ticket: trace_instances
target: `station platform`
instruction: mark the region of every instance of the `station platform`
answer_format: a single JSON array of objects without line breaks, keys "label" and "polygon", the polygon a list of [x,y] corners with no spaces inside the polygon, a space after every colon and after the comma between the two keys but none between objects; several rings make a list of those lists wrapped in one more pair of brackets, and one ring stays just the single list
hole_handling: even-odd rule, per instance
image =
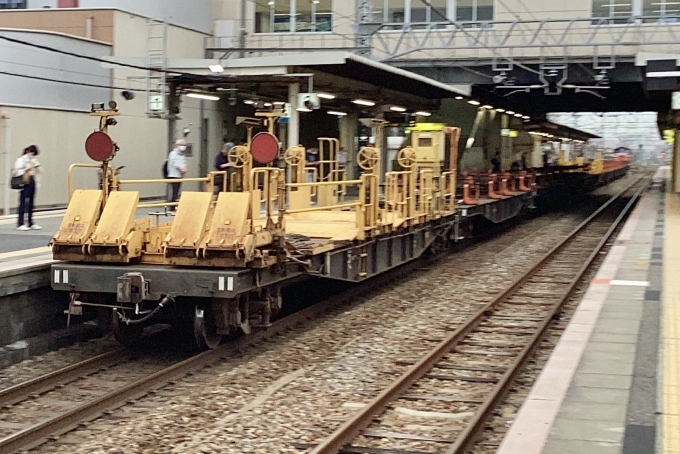
[{"label": "station platform", "polygon": [[508,431],[498,454],[653,454],[680,454],[680,277],[680,195],[663,193],[661,182],[667,177],[667,169],[662,169],[655,175],[655,183],[639,202],[616,239],[555,348]]}]

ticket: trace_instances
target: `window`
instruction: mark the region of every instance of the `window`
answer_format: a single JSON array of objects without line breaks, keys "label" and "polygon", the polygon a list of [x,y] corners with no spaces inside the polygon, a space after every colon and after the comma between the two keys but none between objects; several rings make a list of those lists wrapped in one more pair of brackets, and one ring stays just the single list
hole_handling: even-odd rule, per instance
[{"label": "window", "polygon": [[26,9],[26,0],[0,0],[0,9]]},{"label": "window", "polygon": [[330,32],[332,28],[332,6],[333,0],[255,0],[255,33],[292,32]]},{"label": "window", "polygon": [[491,21],[494,17],[494,0],[430,0],[426,3],[421,0],[373,0],[373,21],[386,24],[387,28],[402,28],[404,23],[411,23],[417,28],[422,27],[426,24],[439,24],[443,26],[453,19],[464,22],[472,22]]},{"label": "window", "polygon": [[645,16],[644,22],[665,22],[669,23],[674,22],[679,22],[678,17],[680,14],[680,1],[676,0],[643,0],[642,11],[642,15]]},{"label": "window", "polygon": [[418,0],[412,0],[411,13],[411,22],[416,23],[435,23],[448,22],[447,7],[447,0],[431,0],[428,2],[432,5],[428,7],[425,3]]},{"label": "window", "polygon": [[456,20],[460,22],[470,22],[489,21],[493,20],[494,14],[494,0],[458,0],[456,7]]},{"label": "window", "polygon": [[612,24],[627,23],[633,14],[633,6],[634,0],[593,0],[592,17],[597,18],[609,18],[611,19],[605,22]]}]

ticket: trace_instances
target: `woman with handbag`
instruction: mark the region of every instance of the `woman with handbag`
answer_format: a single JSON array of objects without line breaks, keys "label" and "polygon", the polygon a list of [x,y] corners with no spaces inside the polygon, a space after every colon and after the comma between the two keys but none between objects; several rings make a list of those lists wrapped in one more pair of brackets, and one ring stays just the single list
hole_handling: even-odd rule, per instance
[{"label": "woman with handbag", "polygon": [[[37,159],[40,150],[34,145],[32,145],[23,150],[22,156],[16,160],[13,172],[15,178],[21,177],[21,183],[20,198],[18,214],[18,225],[17,230],[24,231],[32,229],[39,230],[43,227],[33,223],[32,215],[33,216],[34,201],[37,185],[37,177],[40,170],[40,165]],[[26,213],[28,217],[28,225],[24,225],[24,219]]]}]

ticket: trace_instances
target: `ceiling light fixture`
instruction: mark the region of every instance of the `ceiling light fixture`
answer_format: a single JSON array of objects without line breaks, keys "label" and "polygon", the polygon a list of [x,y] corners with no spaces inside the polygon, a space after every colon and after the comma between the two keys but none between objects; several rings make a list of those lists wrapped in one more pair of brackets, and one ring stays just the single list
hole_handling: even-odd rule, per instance
[{"label": "ceiling light fixture", "polygon": [[493,110],[493,106],[489,105],[484,105],[482,108],[491,110],[492,108]]},{"label": "ceiling light fixture", "polygon": [[415,115],[419,116],[423,116],[428,117],[432,115],[430,112],[420,111],[416,112]]},{"label": "ceiling light fixture", "polygon": [[309,112],[313,111],[311,109],[303,108],[297,108],[296,110],[300,112]]},{"label": "ceiling light fixture", "polygon": [[331,100],[336,98],[336,96],[331,94],[325,93],[319,93],[316,95],[320,98],[327,99]]},{"label": "ceiling light fixture", "polygon": [[516,113],[513,111],[507,111],[505,112],[509,115],[513,115]]},{"label": "ceiling light fixture", "polygon": [[394,106],[390,107],[390,110],[398,112],[405,112],[406,110],[406,108],[398,106]]},{"label": "ceiling light fixture", "polygon": [[499,113],[504,113],[505,111],[505,109],[500,108],[495,110]]},{"label": "ceiling light fixture", "polygon": [[346,116],[347,114],[346,112],[334,111],[330,110],[332,111],[327,111],[327,113],[331,115],[342,116]]},{"label": "ceiling light fixture", "polygon": [[212,73],[220,73],[224,72],[224,69],[222,65],[218,64],[214,65],[209,65],[208,67]]},{"label": "ceiling light fixture", "polygon": [[467,102],[472,105],[479,106],[481,103],[478,101],[474,100],[471,100]]},{"label": "ceiling light fixture", "polygon": [[185,96],[192,98],[200,99],[205,100],[217,101],[221,98],[217,96],[208,95],[197,93],[189,93]]},{"label": "ceiling light fixture", "polygon": [[367,106],[372,107],[370,106],[375,106],[375,102],[370,101],[361,99],[356,99],[352,101],[352,103],[360,105]]},{"label": "ceiling light fixture", "polygon": [[255,101],[251,100],[244,100],[243,102],[244,104],[251,105],[255,103]]},{"label": "ceiling light fixture", "polygon": [[463,100],[463,97],[461,96],[456,96],[455,99],[458,100]]},{"label": "ceiling light fixture", "polygon": [[513,115],[516,117],[521,118],[522,116],[522,114],[521,113],[517,113]]}]

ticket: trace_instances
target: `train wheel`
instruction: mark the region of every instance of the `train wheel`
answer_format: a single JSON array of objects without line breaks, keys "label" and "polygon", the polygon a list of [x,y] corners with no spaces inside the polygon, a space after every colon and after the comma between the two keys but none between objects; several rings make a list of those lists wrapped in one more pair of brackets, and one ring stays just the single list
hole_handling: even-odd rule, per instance
[{"label": "train wheel", "polygon": [[198,348],[202,350],[214,349],[218,347],[222,339],[222,335],[218,334],[214,318],[214,315],[211,309],[206,310],[196,305],[194,316],[194,335]]},{"label": "train wheel", "polygon": [[133,347],[139,344],[143,336],[144,327],[140,325],[128,325],[121,323],[116,311],[112,311],[112,316],[111,320],[113,333],[116,340],[123,345],[127,347]]}]

